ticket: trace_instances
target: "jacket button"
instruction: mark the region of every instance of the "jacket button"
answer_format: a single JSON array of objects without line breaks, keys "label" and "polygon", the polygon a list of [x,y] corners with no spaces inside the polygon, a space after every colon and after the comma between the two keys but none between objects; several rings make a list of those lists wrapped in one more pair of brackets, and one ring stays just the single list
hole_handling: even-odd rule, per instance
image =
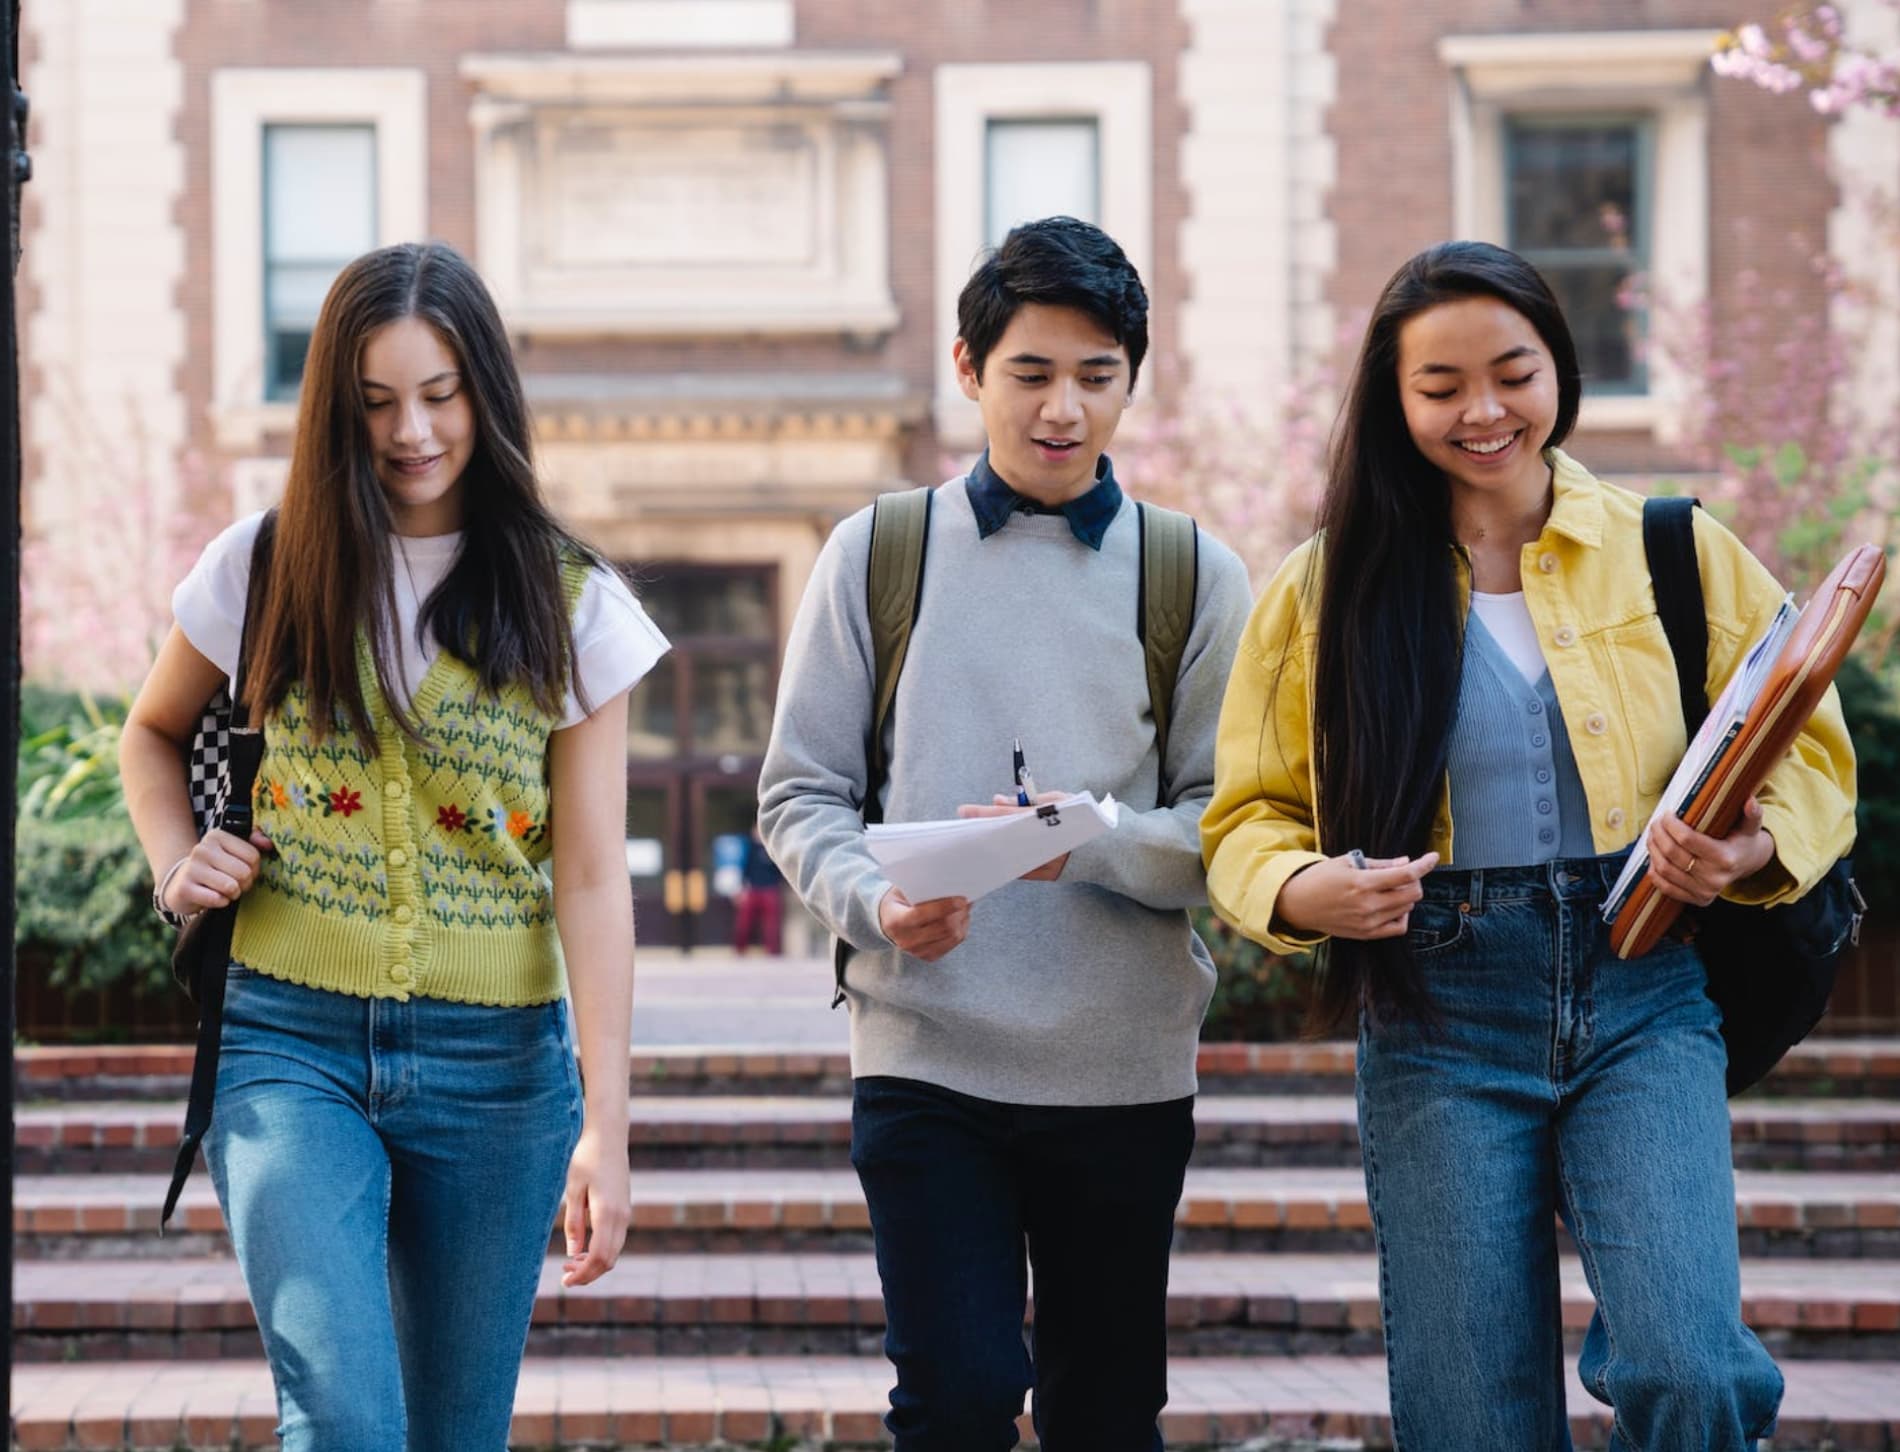
[{"label": "jacket button", "polygon": [[401,778],[391,779],[386,784],[386,793],[393,799],[401,799],[406,793],[406,784]]},{"label": "jacket button", "polygon": [[413,909],[405,903],[397,907],[393,914],[395,921],[401,924],[407,924],[413,920],[414,914]]},{"label": "jacket button", "polygon": [[389,976],[392,982],[398,985],[405,985],[411,981],[411,971],[406,964],[398,963],[391,968]]},{"label": "jacket button", "polygon": [[388,855],[388,865],[399,869],[405,866],[408,860],[407,853],[403,849],[397,848],[391,850]]},{"label": "jacket button", "polygon": [[1602,735],[1607,729],[1607,720],[1601,712],[1593,712],[1585,720],[1585,730],[1592,735]]},{"label": "jacket button", "polygon": [[1573,627],[1566,625],[1558,628],[1554,634],[1555,643],[1562,647],[1568,647],[1574,645],[1577,639],[1577,633]]},{"label": "jacket button", "polygon": [[1613,828],[1621,828],[1625,820],[1625,813],[1620,807],[1610,809],[1606,816],[1607,824]]},{"label": "jacket button", "polygon": [[1540,571],[1547,574],[1555,573],[1558,568],[1558,560],[1555,554],[1550,552],[1545,552],[1539,558],[1537,563]]}]

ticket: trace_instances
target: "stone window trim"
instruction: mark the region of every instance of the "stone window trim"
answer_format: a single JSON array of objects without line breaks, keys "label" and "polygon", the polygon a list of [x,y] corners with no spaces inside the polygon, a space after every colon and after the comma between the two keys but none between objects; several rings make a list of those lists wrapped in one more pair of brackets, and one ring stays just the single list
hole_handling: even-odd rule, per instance
[{"label": "stone window trim", "polygon": [[[1680,29],[1575,33],[1456,35],[1441,37],[1437,55],[1450,72],[1454,229],[1457,235],[1504,243],[1507,238],[1505,124],[1512,115],[1601,112],[1641,113],[1654,121],[1651,287],[1674,308],[1694,308],[1709,296],[1710,216],[1708,63],[1719,31]],[[1650,359],[1648,392],[1639,395],[1585,395],[1578,426],[1589,430],[1640,432],[1666,444],[1679,438],[1686,382],[1659,355]]]},{"label": "stone window trim", "polygon": [[985,164],[990,121],[1093,117],[1099,130],[1100,226],[1119,242],[1148,285],[1153,288],[1152,67],[1145,61],[1114,60],[1056,63],[943,64],[934,76],[936,132],[934,382],[933,410],[939,441],[948,448],[968,451],[982,446],[981,414],[958,388],[952,356],[956,335],[956,300],[983,249],[987,186]]},{"label": "stone window trim", "polygon": [[263,277],[263,131],[270,124],[355,123],[373,125],[376,137],[378,246],[427,236],[427,79],[420,68],[235,68],[216,69],[211,77],[213,342],[210,416],[216,445],[231,450],[257,450],[268,435],[286,433],[294,426],[296,403],[265,401]]}]

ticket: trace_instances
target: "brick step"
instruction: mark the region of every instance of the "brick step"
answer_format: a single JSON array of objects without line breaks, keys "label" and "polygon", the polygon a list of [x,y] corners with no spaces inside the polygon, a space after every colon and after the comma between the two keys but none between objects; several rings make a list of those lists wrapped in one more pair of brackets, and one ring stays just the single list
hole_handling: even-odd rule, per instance
[{"label": "brick step", "polygon": [[[536,1355],[880,1355],[884,1318],[874,1261],[863,1254],[630,1256],[590,1287],[562,1289],[558,1257],[544,1265],[528,1350]],[[19,1361],[259,1358],[262,1352],[240,1274],[229,1258],[170,1261],[23,1262],[16,1271],[13,1319]],[[1377,1267],[1374,1257],[1186,1253],[1173,1258],[1169,1292],[1170,1349],[1176,1356],[1378,1354],[1381,1346]],[[1745,1318],[1780,1357],[1900,1361],[1900,1262],[1748,1260],[1742,1274]],[[1563,1319],[1574,1352],[1594,1304],[1579,1264],[1565,1261]]]},{"label": "brick step", "polygon": [[[630,1054],[630,1083],[636,1092],[675,1096],[689,1094],[834,1094],[848,1091],[850,1072],[845,1052],[786,1048],[696,1046],[685,1048],[639,1048]],[[16,1051],[21,1097],[28,1099],[171,1099],[183,1096],[192,1057],[189,1045],[24,1047]],[[1199,1067],[1205,1092],[1323,1094],[1351,1092],[1354,1049],[1349,1041],[1310,1043],[1211,1043],[1200,1046]],[[1754,1095],[1760,1096],[1900,1098],[1900,1038],[1814,1039],[1796,1047]]]},{"label": "brick step", "polygon": [[[765,1443],[788,1449],[888,1446],[880,1420],[892,1374],[876,1357],[530,1358],[522,1369],[509,1445],[519,1452],[550,1452],[556,1448],[665,1445],[675,1452]],[[273,1393],[261,1361],[28,1365],[16,1369],[12,1406],[16,1446],[25,1449],[260,1449],[275,1446]],[[1246,1448],[1256,1452],[1323,1439],[1333,1449],[1390,1447],[1383,1360],[1369,1357],[1213,1358],[1173,1361],[1162,1431],[1175,1452]],[[1891,1364],[1811,1361],[1790,1363],[1775,1452],[1828,1447],[1887,1448],[1900,1433],[1900,1376]],[[1609,1414],[1580,1388],[1572,1365],[1565,1380],[1573,1436],[1580,1448],[1601,1448],[1609,1440]]]},{"label": "brick step", "polygon": [[[635,1169],[736,1168],[841,1168],[849,1164],[850,1103],[842,1097],[641,1096],[632,1103],[628,1139]],[[1744,1100],[1732,1107],[1734,1154],[1739,1169],[1900,1171],[1900,1101]],[[170,1172],[185,1111],[181,1103],[91,1101],[42,1104],[17,1111],[15,1167],[20,1174]],[[1351,1098],[1336,1096],[1208,1095],[1198,1100],[1194,1164],[1211,1167],[1358,1166],[1359,1156],[1355,1109]]]},{"label": "brick step", "polygon": [[[868,1215],[856,1176],[850,1170],[644,1170],[633,1178],[635,1248],[647,1252],[705,1250],[750,1252],[868,1248]],[[1238,1169],[1191,1169],[1177,1218],[1177,1249],[1360,1252],[1371,1248],[1370,1221],[1361,1172],[1344,1168]],[[222,1221],[208,1178],[200,1175],[188,1186],[174,1223],[176,1234],[161,1241],[145,1233],[156,1228],[165,1180],[159,1175],[19,1176],[14,1189],[16,1252],[24,1258],[123,1255],[144,1258],[222,1250]],[[1737,1222],[1744,1254],[1900,1258],[1900,1178],[1877,1174],[1747,1171],[1737,1173]]]}]

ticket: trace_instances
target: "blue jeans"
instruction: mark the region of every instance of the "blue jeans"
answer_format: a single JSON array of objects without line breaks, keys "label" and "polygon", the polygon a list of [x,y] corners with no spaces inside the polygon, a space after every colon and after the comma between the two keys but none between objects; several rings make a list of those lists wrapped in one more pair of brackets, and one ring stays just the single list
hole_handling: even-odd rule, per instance
[{"label": "blue jeans", "polygon": [[366,999],[305,988],[233,966],[228,987],[215,1112],[205,1153],[260,1326],[278,1395],[281,1440],[290,1452],[406,1449],[410,1452],[503,1452],[514,1395],[540,1272],[580,1122],[582,1102],[562,1004],[502,1009],[429,1000]]},{"label": "blue jeans", "polygon": [[1378,1246],[1395,1441],[1401,1452],[1568,1449],[1555,1216],[1569,1226],[1598,1305],[1581,1354],[1580,1380],[1614,1415],[1611,1448],[1626,1452],[1744,1449],[1772,1430],[1783,1386],[1778,1368],[1742,1320],[1724,1049],[1697,953],[1674,939],[1634,962],[1615,958],[1598,912],[1622,858],[1567,859],[1536,867],[1433,872],[1411,917],[1410,938],[1443,1026],[1361,1024],[1357,1095],[1364,1163]]},{"label": "blue jeans", "polygon": [[[1158,1417],[1166,1402],[1166,1287],[1174,1215],[1194,1137],[1191,1099],[1131,1106],[1053,1107],[996,1103],[905,1078],[866,1077],[854,1081],[852,1154],[869,1206],[886,1315],[886,1351],[898,1374],[886,1420],[898,1452],[1003,1452],[1015,1446],[1024,1392],[1034,1385],[1034,1423],[1044,1452],[1160,1452]],[[1030,1266],[1036,1279],[1033,1360],[1022,1335]]]}]

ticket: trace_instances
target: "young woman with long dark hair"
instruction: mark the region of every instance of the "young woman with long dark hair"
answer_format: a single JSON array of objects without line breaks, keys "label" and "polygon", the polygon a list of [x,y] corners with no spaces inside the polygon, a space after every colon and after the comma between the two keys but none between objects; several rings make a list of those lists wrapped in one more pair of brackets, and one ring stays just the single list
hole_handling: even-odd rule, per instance
[{"label": "young woman with long dark hair", "polygon": [[618,576],[558,525],[539,496],[521,382],[495,305],[472,267],[448,246],[411,244],[380,249],[346,265],[326,296],[309,347],[290,469],[245,656],[243,694],[265,735],[253,839],[194,834],[181,753],[212,694],[235,670],[259,515],[240,521],[214,540],[174,596],[174,626],[129,716],[121,749],[128,801],[167,914],[183,916],[242,897],[232,947],[216,1107],[205,1151],[277,1383],[282,1443],[289,1449],[395,1448],[498,1452],[505,1446],[518,1369],[550,1230],[565,1196],[566,1283],[590,1282],[615,1262],[630,1220],[626,1104],[633,930],[622,846],[626,692],[667,647]]},{"label": "young woman with long dark hair", "polygon": [[[1724,1049],[1696,950],[1674,939],[1635,962],[1614,957],[1598,909],[1686,744],[1673,663],[1645,566],[1639,496],[1600,482],[1559,448],[1576,422],[1582,379],[1559,303],[1534,268],[1506,250],[1466,241],[1435,246],[1403,265],[1378,300],[1339,421],[1317,535],[1288,558],[1255,608],[1222,709],[1214,796],[1202,824],[1212,904],[1246,934],[1284,953],[1322,946],[1321,1017],[1358,1024],[1358,1118],[1379,1267],[1396,1444],[1409,1452],[1567,1448],[1556,1218],[1568,1224],[1597,1303],[1579,1368],[1586,1389],[1613,1408],[1618,1449],[1741,1449],[1772,1428],[1782,1385],[1776,1366],[1741,1320]],[[1648,838],[1661,891],[1687,903],[1788,901],[1808,889],[1852,842],[1853,756],[1832,694],[1728,838],[1710,839],[1671,818]],[[1775,611],[1783,591],[1733,535],[1699,511],[1694,528],[1709,625],[1711,696]]]}]

